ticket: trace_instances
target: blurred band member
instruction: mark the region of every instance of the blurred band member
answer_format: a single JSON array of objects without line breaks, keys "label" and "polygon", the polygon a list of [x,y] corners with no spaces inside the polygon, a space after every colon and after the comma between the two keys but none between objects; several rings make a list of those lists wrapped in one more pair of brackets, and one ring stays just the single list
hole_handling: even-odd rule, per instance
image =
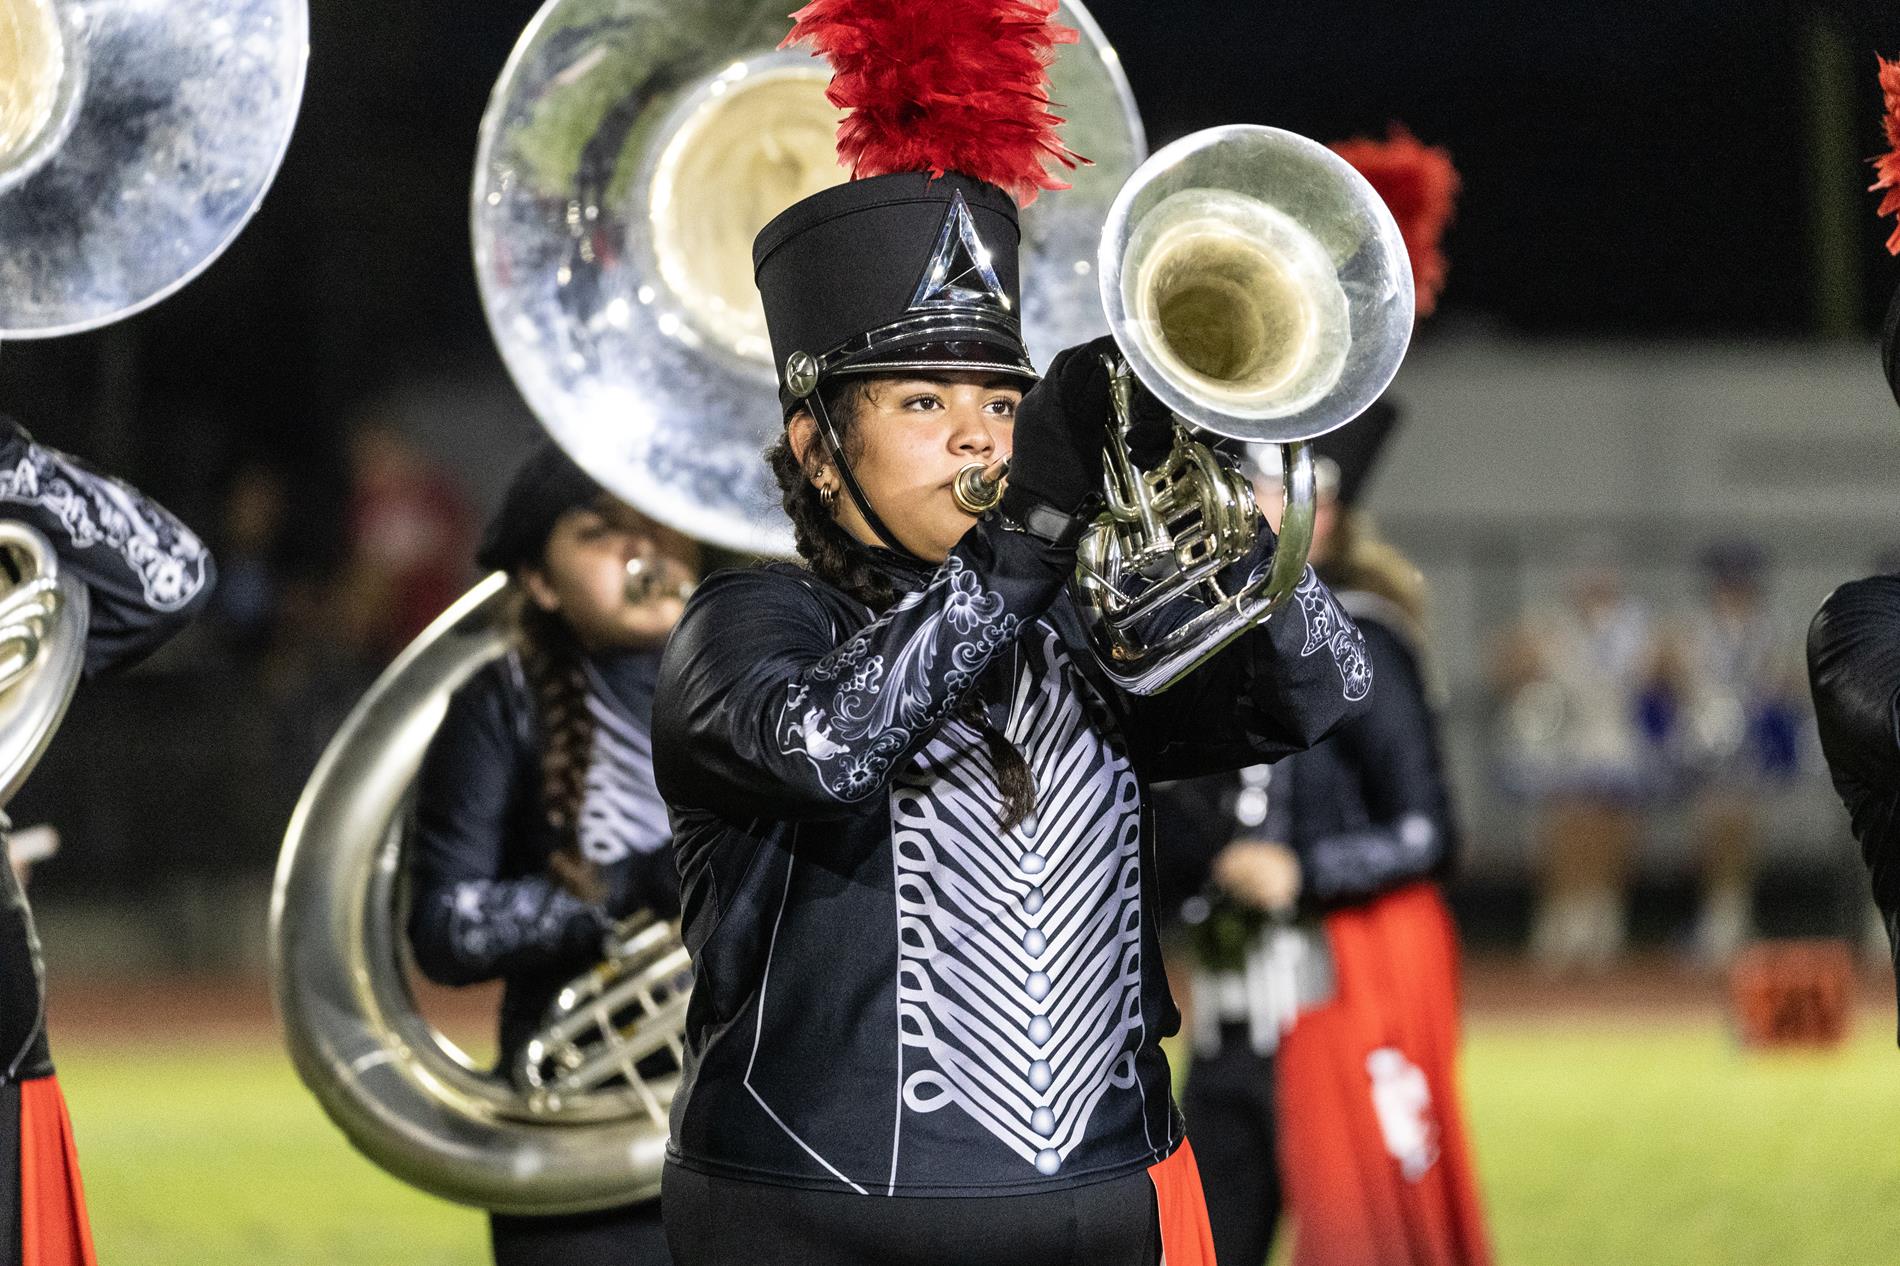
[{"label": "blurred band member", "polygon": [[[414,842],[411,938],[419,968],[438,983],[460,985],[502,979],[499,1062],[510,1069],[562,986],[598,961],[613,921],[643,909],[671,918],[678,912],[678,885],[665,810],[653,782],[651,728],[660,649],[683,609],[684,593],[698,574],[699,550],[693,541],[644,517],[604,491],[555,446],[545,443],[517,472],[477,557],[483,569],[508,571],[516,602],[513,646],[456,691],[419,774]],[[496,1266],[642,1266],[669,1261],[657,1199],[606,1211],[560,1216],[490,1215]]]},{"label": "blurred band member", "polygon": [[1301,1013],[1279,1049],[1278,1100],[1286,1206],[1296,1226],[1295,1266],[1483,1266],[1490,1254],[1457,1081],[1459,951],[1456,930],[1438,887],[1458,849],[1427,669],[1424,580],[1406,558],[1380,538],[1368,514],[1355,505],[1397,415],[1385,409],[1317,444],[1338,462],[1337,489],[1315,527],[1315,563],[1366,632],[1369,655],[1382,686],[1370,712],[1275,774],[1284,839],[1297,863],[1299,908],[1322,917],[1335,991],[1331,1001]]},{"label": "blurred band member", "polygon": [[1383,403],[1353,425],[1321,440],[1313,553],[1316,566],[1363,629],[1380,689],[1371,710],[1310,751],[1297,754],[1270,771],[1263,805],[1252,790],[1260,771],[1243,772],[1233,803],[1240,832],[1214,859],[1211,877],[1235,902],[1277,916],[1254,942],[1240,971],[1250,1012],[1237,1018],[1221,974],[1196,977],[1196,1041],[1209,1037],[1204,1007],[1221,1015],[1214,1060],[1192,1067],[1184,1108],[1205,1151],[1210,1211],[1239,1210],[1233,1262],[1254,1262],[1267,1241],[1245,1201],[1266,1205],[1261,1188],[1242,1186],[1266,1167],[1242,1163],[1262,1132],[1260,1111],[1238,1112],[1246,1086],[1239,1070],[1275,1046],[1273,1112],[1284,1210],[1293,1221],[1295,1266],[1464,1266],[1491,1260],[1456,1081],[1459,985],[1457,933],[1437,887],[1457,849],[1424,659],[1424,581],[1355,504],[1397,412]]},{"label": "blurred band member", "polygon": [[[1149,781],[1262,763],[1308,745],[1360,710],[1369,690],[1356,631],[1309,571],[1284,615],[1249,631],[1171,690],[1148,698],[1125,693],[1097,670],[1067,585],[1101,493],[1110,386],[1102,341],[1060,352],[1039,382],[1021,340],[1017,202],[1052,184],[1044,159],[1066,155],[1051,128],[1044,71],[1056,40],[1052,3],[894,5],[819,0],[801,12],[794,36],[833,57],[832,101],[853,111],[840,131],[858,179],[798,202],[762,231],[753,254],[781,382],[786,434],[771,456],[804,563],[722,572],[697,591],[665,653],[656,713],[656,771],[675,823],[695,979],[663,1191],[669,1238],[681,1266],[878,1263],[882,1266],[1204,1266],[1214,1260],[1199,1185],[1160,1042],[1178,1026],[1159,952]],[[1000,506],[972,514],[952,494],[960,470],[1012,460]],[[1138,460],[1167,418],[1146,396],[1137,406]],[[1265,567],[1275,539],[1264,524],[1230,581]],[[972,101],[954,83],[990,86]]]},{"label": "blurred band member", "polygon": [[[1449,867],[1455,846],[1422,664],[1423,583],[1413,566],[1379,538],[1356,502],[1398,413],[1388,399],[1345,428],[1317,441],[1314,563],[1368,623],[1368,652],[1393,678],[1388,696],[1383,677],[1371,711],[1316,748],[1277,766],[1176,787],[1170,819],[1190,860],[1217,821],[1208,910],[1195,929],[1194,1050],[1183,1106],[1204,1154],[1209,1208],[1222,1261],[1258,1266],[1270,1247],[1283,1193],[1296,1224],[1295,1260],[1304,1263],[1457,1263],[1485,1261],[1484,1233],[1463,1144],[1452,1067],[1457,1021],[1456,939],[1432,880]],[[1439,246],[1459,183],[1449,155],[1395,128],[1389,141],[1358,140],[1335,146],[1377,189],[1401,224],[1418,283],[1420,316],[1431,312],[1447,271]],[[1262,505],[1277,523],[1280,496],[1279,453],[1260,446],[1255,485]]]},{"label": "blurred band member", "polygon": [[[1836,788],[1846,806],[1872,880],[1873,896],[1885,922],[1896,965],[1900,968],[1900,574],[1879,575],[1844,585],[1827,598],[1810,628],[1807,648],[1809,672],[1822,746]],[[1887,191],[1881,212],[1900,214],[1900,62],[1882,62],[1880,76],[1887,106],[1886,129],[1892,152],[1879,160],[1877,188]],[[1900,404],[1900,292],[1896,290],[1883,329],[1882,358],[1895,401]],[[1889,250],[1900,256],[1899,226],[1888,242]]]},{"label": "blurred band member", "polygon": [[[102,476],[62,453],[38,446],[17,423],[0,417],[0,516],[36,527],[55,550],[61,570],[83,581],[90,601],[83,674],[86,681],[134,665],[183,628],[208,598],[215,580],[212,559],[198,538],[171,514],[121,481]],[[91,1266],[95,1259],[71,1126],[50,1055],[45,1026],[42,962],[29,908],[12,866],[0,866],[0,1262],[40,1266]]]}]

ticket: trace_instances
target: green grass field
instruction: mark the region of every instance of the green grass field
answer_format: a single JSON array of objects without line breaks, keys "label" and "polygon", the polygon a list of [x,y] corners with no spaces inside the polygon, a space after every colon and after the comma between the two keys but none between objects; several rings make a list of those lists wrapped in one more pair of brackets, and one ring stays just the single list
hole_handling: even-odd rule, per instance
[{"label": "green grass field", "polygon": [[[1900,1257],[1900,1055],[1881,1022],[1864,1022],[1849,1048],[1825,1055],[1742,1055],[1714,1025],[1624,1026],[1480,1021],[1470,1031],[1464,1078],[1501,1266],[1755,1266],[1861,1266]],[[62,1078],[74,1113],[101,1262],[108,1266],[314,1266],[479,1263],[487,1260],[481,1215],[412,1192],[363,1161],[326,1122],[274,1045],[259,1041],[207,1047],[61,1044]]]}]

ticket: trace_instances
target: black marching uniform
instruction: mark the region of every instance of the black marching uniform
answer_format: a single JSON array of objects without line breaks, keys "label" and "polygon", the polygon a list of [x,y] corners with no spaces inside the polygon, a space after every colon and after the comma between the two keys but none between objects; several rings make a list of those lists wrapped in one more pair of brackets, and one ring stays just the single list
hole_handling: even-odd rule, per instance
[{"label": "black marching uniform", "polygon": [[1896,964],[1900,968],[1900,573],[1850,581],[1831,594],[1815,617],[1808,636],[1808,662],[1821,744],[1836,789],[1850,815],[1851,825],[1871,877],[1873,895],[1887,929]]},{"label": "black marching uniform", "polygon": [[[89,608],[83,675],[86,681],[136,664],[186,625],[208,599],[216,578],[211,556],[198,537],[171,514],[123,482],[97,473],[73,458],[39,445],[13,420],[0,417],[0,517],[30,524],[49,541],[64,572],[79,578],[88,590]],[[22,1236],[21,1148],[34,1142],[22,1139],[22,1086],[55,1075],[44,1023],[43,968],[29,907],[10,866],[0,856],[0,1261],[17,1260]],[[86,1258],[90,1259],[89,1232],[85,1232]],[[76,1210],[83,1232],[84,1210]]]},{"label": "black marching uniform", "polygon": [[[1370,709],[1333,738],[1274,767],[1193,780],[1168,788],[1162,803],[1163,844],[1184,888],[1203,881],[1220,849],[1242,838],[1286,844],[1298,856],[1301,870],[1300,913],[1314,918],[1423,879],[1443,879],[1455,855],[1457,836],[1442,771],[1436,717],[1428,705],[1420,655],[1410,619],[1374,595],[1344,591],[1338,596],[1364,635],[1367,656],[1379,685]],[[1271,1246],[1281,1206],[1274,1057],[1280,1035],[1303,1006],[1325,1001],[1335,986],[1331,967],[1307,954],[1273,953],[1273,965],[1251,971],[1245,960],[1262,949],[1256,938],[1277,935],[1268,916],[1218,898],[1196,938],[1205,948],[1219,943],[1229,955],[1208,954],[1197,977],[1193,1057],[1182,1105],[1195,1139],[1217,1249],[1223,1261],[1264,1261]],[[1264,980],[1283,966],[1285,979]]]},{"label": "black marching uniform", "polygon": [[[1268,761],[1310,745],[1357,711],[1372,687],[1359,634],[1309,570],[1291,604],[1160,696],[1133,697],[1100,673],[1066,588],[1101,491],[1110,391],[1100,345],[1062,352],[1015,410],[1008,489],[939,559],[910,554],[852,471],[854,450],[831,413],[855,375],[1037,381],[1021,337],[1016,199],[963,165],[989,155],[933,150],[930,102],[877,100],[875,85],[915,80],[889,52],[905,44],[901,9],[811,5],[799,22],[834,60],[833,101],[858,110],[840,130],[841,156],[860,178],[795,203],[758,234],[753,253],[788,429],[802,472],[781,475],[811,571],[780,564],[714,575],[694,594],[664,654],[655,713],[656,776],[674,821],[686,940],[695,971],[664,1183],[669,1238],[682,1265],[862,1262],[890,1266],[1142,1266],[1212,1262],[1201,1197],[1159,1041],[1178,1027],[1156,940],[1156,867],[1146,783]],[[1035,153],[1067,155],[1047,129],[1047,32],[1011,55],[1036,73],[992,95],[1026,114],[999,127],[998,144],[1040,134]],[[1028,21],[934,33],[942,47],[1021,39]],[[1034,793],[1028,816],[1006,827],[1017,770],[1007,747],[1027,766]],[[973,433],[931,459],[992,463],[997,452]],[[1236,584],[1264,568],[1274,540],[1263,521],[1255,551],[1222,578]],[[842,494],[883,549],[845,530],[833,500]],[[958,101],[942,133],[964,134],[985,106]],[[1049,187],[1038,158],[997,180]],[[1149,434],[1157,408],[1138,392],[1135,422]]]},{"label": "black marching uniform", "polygon": [[[715,1209],[732,1183],[856,1196],[1037,1196],[1037,1202],[997,1201],[970,1222],[994,1228],[996,1261],[1063,1261],[1078,1188],[1133,1176],[1126,1216],[1151,1216],[1147,1169],[1169,1156],[1184,1137],[1159,1041],[1178,1027],[1155,940],[1155,868],[1145,782],[1264,762],[1309,745],[1357,710],[1371,686],[1358,633],[1310,571],[1289,608],[1166,694],[1140,699],[1099,677],[1064,589],[1075,556],[992,515],[977,524],[936,570],[874,552],[901,597],[882,617],[798,568],[778,566],[714,576],[695,594],[665,656],[655,728],[659,785],[674,813],[688,947],[696,964],[685,1079],[675,1103],[666,1198]],[[986,745],[954,712],[972,690],[1032,767],[1037,812],[1005,834]],[[715,1219],[708,1260],[740,1260],[748,1229]],[[847,1206],[815,1202],[825,1234],[854,1215]],[[865,1245],[864,1261],[906,1249],[902,1241]],[[902,1212],[861,1210],[902,1233]]]}]

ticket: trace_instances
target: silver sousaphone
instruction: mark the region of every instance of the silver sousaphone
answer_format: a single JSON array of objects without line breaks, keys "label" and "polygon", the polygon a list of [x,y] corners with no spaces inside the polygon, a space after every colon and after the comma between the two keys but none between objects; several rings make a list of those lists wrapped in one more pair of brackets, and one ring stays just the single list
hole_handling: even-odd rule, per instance
[{"label": "silver sousaphone", "polygon": [[[44,338],[90,330],[145,309],[187,283],[222,252],[256,210],[282,159],[300,102],[307,48],[305,0],[0,0],[0,340]],[[9,562],[0,586],[0,807],[23,783],[61,721],[83,664],[88,599],[82,584],[61,572],[51,544],[25,524],[0,521],[0,547]]]},{"label": "silver sousaphone", "polygon": [[[514,380],[549,431],[592,476],[638,509],[699,539],[741,551],[789,555],[792,539],[762,454],[782,425],[762,308],[752,281],[750,246],[757,231],[788,204],[846,177],[834,158],[838,113],[823,97],[830,72],[806,53],[776,51],[789,26],[784,0],[552,0],[526,29],[494,91],[482,125],[471,207],[476,268],[491,329]],[[406,799],[416,767],[456,685],[503,648],[501,579],[492,576],[425,631],[372,689],[327,749],[292,819],[276,875],[271,932],[274,989],[295,1065],[328,1114],[366,1156],[407,1182],[453,1201],[519,1214],[604,1208],[657,1194],[675,1077],[652,1071],[680,1058],[686,954],[672,925],[635,922],[618,929],[599,966],[572,982],[513,1069],[484,1070],[418,1012],[405,975],[402,918]],[[1146,147],[1119,63],[1082,7],[1064,2],[1057,17],[1084,35],[1059,51],[1051,72],[1069,143],[1097,163],[1075,174],[1075,190],[1043,198],[1023,215],[1030,344],[1042,357],[1106,330],[1094,295],[1098,226]]]},{"label": "silver sousaphone", "polygon": [[43,338],[89,330],[145,309],[184,285],[218,257],[257,209],[283,158],[300,101],[308,46],[306,0],[0,0],[0,338]]},{"label": "silver sousaphone", "polygon": [[[657,1193],[669,1106],[678,1068],[689,964],[674,928],[638,917],[618,928],[603,967],[569,985],[517,1068],[496,1076],[435,1028],[416,1006],[405,970],[404,904],[406,812],[411,785],[455,688],[505,650],[506,576],[496,572],[454,604],[388,668],[350,714],[318,763],[292,816],[279,865],[271,909],[272,976],[276,999],[297,1070],[334,1121],[372,1159],[400,1179],[450,1199],[508,1212],[553,1213],[608,1207]],[[636,1066],[653,1053],[670,1053],[675,1076],[647,1076]]]},{"label": "silver sousaphone", "polygon": [[[763,310],[754,285],[750,249],[758,230],[789,204],[847,178],[834,155],[839,111],[824,98],[830,68],[804,50],[775,50],[789,28],[783,0],[556,2],[543,9],[518,44],[483,120],[473,192],[472,225],[478,279],[492,332],[513,378],[547,429],[584,469],[629,503],[691,536],[742,552],[787,556],[793,551],[778,488],[761,455],[783,428]],[[1050,72],[1051,98],[1065,117],[1064,142],[1095,163],[1070,174],[1074,188],[1044,196],[1022,212],[1024,324],[1032,354],[1044,361],[1064,347],[1107,332],[1096,296],[1097,238],[1118,190],[1146,152],[1144,136],[1119,61],[1082,5],[1063,2],[1055,19],[1082,32],[1079,44],[1060,47]]]}]

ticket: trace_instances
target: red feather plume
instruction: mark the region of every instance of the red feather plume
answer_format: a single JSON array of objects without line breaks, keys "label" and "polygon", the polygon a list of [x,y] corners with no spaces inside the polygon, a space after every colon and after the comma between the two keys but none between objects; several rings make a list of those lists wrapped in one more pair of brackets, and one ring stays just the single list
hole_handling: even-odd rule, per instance
[{"label": "red feather plume", "polygon": [[[1894,215],[1900,221],[1900,60],[1892,62],[1876,57],[1879,64],[1879,80],[1885,102],[1885,132],[1890,152],[1874,160],[1877,179],[1870,189],[1875,192],[1886,191],[1877,211],[1881,215]],[[1886,243],[1890,253],[1900,257],[1900,222]]]},{"label": "red feather plume", "polygon": [[1334,144],[1331,148],[1355,167],[1382,197],[1399,225],[1413,269],[1418,317],[1429,316],[1448,277],[1448,264],[1439,245],[1453,215],[1461,180],[1447,150],[1422,143],[1396,123],[1385,141],[1360,138]]},{"label": "red feather plume", "polygon": [[814,0],[793,15],[795,25],[782,46],[805,44],[830,61],[834,74],[827,98],[848,113],[838,130],[838,157],[858,178],[904,171],[955,172],[1002,187],[1026,206],[1043,190],[1069,188],[1048,169],[1051,161],[1072,169],[1082,160],[1059,141],[1057,126],[1064,121],[1050,111],[1047,70],[1058,44],[1076,42],[1077,32],[1053,22],[1058,0]]}]

